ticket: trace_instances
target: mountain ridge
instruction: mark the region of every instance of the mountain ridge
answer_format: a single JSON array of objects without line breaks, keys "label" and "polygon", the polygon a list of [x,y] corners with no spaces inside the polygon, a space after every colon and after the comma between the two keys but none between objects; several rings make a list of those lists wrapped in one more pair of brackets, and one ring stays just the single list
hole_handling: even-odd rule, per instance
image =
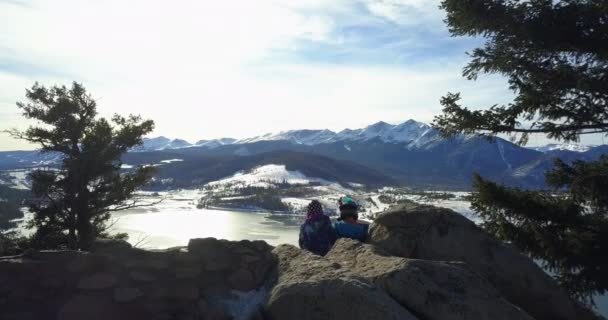
[{"label": "mountain ridge", "polygon": [[[265,134],[241,139],[230,138],[206,139],[191,143],[182,139],[171,139],[163,136],[144,138],[144,145],[134,151],[158,151],[198,147],[213,149],[229,145],[242,145],[266,141],[287,141],[295,144],[312,146],[327,143],[355,141],[368,141],[379,139],[386,143],[407,143],[407,148],[421,148],[431,143],[443,140],[438,131],[426,123],[410,119],[398,124],[390,124],[384,121],[380,121],[359,129],[344,129],[336,132],[328,129],[297,129]],[[598,145],[586,145],[575,143],[549,143],[545,145],[525,147],[525,148],[549,154],[558,151],[569,151],[583,153],[588,151]],[[471,136],[460,136],[456,139],[467,139]]]},{"label": "mountain ridge", "polygon": [[337,132],[327,129],[301,129],[282,131],[275,133],[267,133],[262,135],[241,139],[225,138],[206,140],[200,140],[195,143],[190,143],[181,139],[172,139],[162,136],[151,138],[144,138],[144,147],[136,151],[155,151],[193,147],[200,147],[215,148],[220,146],[236,144],[246,144],[264,141],[289,141],[296,144],[311,145],[315,145],[340,141],[365,141],[378,138],[388,143],[397,143],[414,142],[418,144],[424,142],[439,138],[438,134],[430,125],[410,119],[402,123],[394,125],[381,121],[360,129],[345,129]]},{"label": "mountain ridge", "polygon": [[[181,180],[174,187],[189,187],[210,177],[223,178],[202,167],[217,168],[221,174],[228,175],[255,165],[271,164],[282,165],[310,163],[306,169],[315,177],[333,180],[345,174],[354,178],[357,171],[352,163],[359,165],[366,184],[375,185],[390,182],[385,178],[390,177],[391,183],[408,186],[449,190],[470,189],[472,173],[478,173],[487,178],[507,185],[533,189],[544,188],[544,172],[552,168],[556,157],[569,163],[576,160],[591,161],[608,152],[608,145],[573,150],[555,148],[539,151],[532,148],[525,148],[498,137],[491,140],[475,135],[459,135],[450,139],[443,139],[437,130],[426,124],[412,119],[397,125],[380,122],[358,129],[346,129],[339,132],[328,130],[292,130],[268,134],[240,140],[228,138],[198,141],[193,144],[183,140],[164,137],[147,138],[143,147],[128,153],[123,158],[126,170],[129,166],[141,164],[159,165],[166,174],[161,178]],[[57,156],[33,152],[0,152],[0,168],[6,170],[57,164]],[[199,178],[187,177],[194,172],[200,172]],[[342,174],[326,170],[326,166],[334,168]],[[173,159],[184,159],[184,162],[174,163]],[[318,156],[331,160],[317,161]],[[274,159],[273,164],[261,159]],[[341,171],[341,167],[351,169]]]}]

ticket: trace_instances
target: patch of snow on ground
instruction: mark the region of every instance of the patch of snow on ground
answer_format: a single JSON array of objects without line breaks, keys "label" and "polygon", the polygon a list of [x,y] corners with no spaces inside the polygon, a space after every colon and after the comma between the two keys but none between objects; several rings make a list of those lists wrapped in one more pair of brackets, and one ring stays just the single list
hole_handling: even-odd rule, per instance
[{"label": "patch of snow on ground", "polygon": [[239,320],[246,320],[251,319],[253,315],[255,315],[259,308],[264,303],[267,294],[266,290],[262,288],[263,289],[253,290],[248,292],[236,291],[232,290],[231,298],[219,302],[226,306],[231,312],[232,319]]},{"label": "patch of snow on ground", "polygon": [[165,160],[159,161],[164,164],[169,164],[175,162],[182,162],[185,160],[181,159],[169,159]]},{"label": "patch of snow on ground", "polygon": [[373,212],[381,212],[385,211],[391,207],[392,206],[391,204],[387,204],[380,201],[380,195],[375,195],[371,196],[372,200],[376,203],[376,207],[374,211],[373,209]]},{"label": "patch of snow on ground", "polygon": [[28,180],[28,177],[29,171],[25,170],[14,170],[10,171],[6,171],[6,172],[12,179],[12,180],[10,184],[13,188],[23,190],[29,190],[31,186]]},{"label": "patch of snow on ground", "polygon": [[121,165],[121,169],[130,169],[134,167],[133,165],[125,164],[124,163]]},{"label": "patch of snow on ground", "polygon": [[404,198],[422,204],[426,204],[435,206],[445,208],[451,209],[461,214],[470,220],[478,224],[482,222],[479,216],[475,214],[473,210],[471,210],[470,206],[470,202],[463,199],[463,196],[470,194],[467,192],[448,192],[457,196],[457,198],[451,199],[426,199],[418,195],[405,195]]}]

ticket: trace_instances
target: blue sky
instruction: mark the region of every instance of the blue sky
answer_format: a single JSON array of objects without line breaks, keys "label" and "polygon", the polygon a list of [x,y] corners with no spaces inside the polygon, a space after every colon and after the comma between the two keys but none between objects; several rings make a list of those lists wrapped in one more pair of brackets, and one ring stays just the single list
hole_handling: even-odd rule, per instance
[{"label": "blue sky", "polygon": [[[14,102],[23,99],[25,88],[38,81],[44,84],[68,84],[74,80],[82,82],[97,99],[101,115],[135,113],[155,120],[157,125],[154,135],[185,138],[192,141],[226,136],[240,138],[289,129],[340,129],[361,127],[380,120],[397,123],[411,118],[429,123],[440,111],[439,98],[449,91],[463,93],[465,103],[477,109],[512,99],[504,80],[496,76],[483,77],[475,83],[461,78],[461,70],[468,60],[465,52],[482,43],[482,39],[452,38],[443,22],[444,16],[435,0],[301,0],[213,1],[188,0],[172,1],[137,0],[0,0],[0,129],[28,126],[20,116]],[[0,150],[22,148],[26,146],[5,136],[0,136]],[[545,142],[540,137],[531,143]]]}]

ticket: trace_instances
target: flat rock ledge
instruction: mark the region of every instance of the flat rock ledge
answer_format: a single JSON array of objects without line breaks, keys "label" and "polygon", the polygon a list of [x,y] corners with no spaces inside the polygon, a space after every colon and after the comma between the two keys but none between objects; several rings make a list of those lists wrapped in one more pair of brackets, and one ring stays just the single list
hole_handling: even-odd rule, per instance
[{"label": "flat rock ledge", "polygon": [[604,319],[570,299],[535,263],[512,248],[495,239],[462,216],[450,210],[426,206],[407,205],[394,208],[378,216],[370,230],[370,244],[346,239],[339,240],[325,257],[320,257],[290,245],[282,245],[274,248],[262,241],[229,241],[210,238],[191,240],[187,247],[150,251],[133,248],[126,242],[109,240],[97,241],[90,252],[62,251],[38,251],[10,257],[0,257],[0,320],[60,319],[117,320],[127,319],[190,320],[198,319],[227,320],[357,319],[450,320],[587,320]]},{"label": "flat rock ledge", "polygon": [[[276,266],[276,259],[271,252],[273,248],[262,241],[247,241],[233,242],[208,238],[191,240],[188,247],[154,251],[148,251],[132,248],[125,242],[101,241],[94,246],[92,252],[58,251],[48,251],[32,252],[19,256],[0,258],[0,319],[58,319],[62,320],[83,319],[91,320],[148,319],[236,319],[232,305],[241,301],[245,297],[257,298],[262,302],[265,295],[262,289]],[[255,306],[247,313],[256,314]]]}]

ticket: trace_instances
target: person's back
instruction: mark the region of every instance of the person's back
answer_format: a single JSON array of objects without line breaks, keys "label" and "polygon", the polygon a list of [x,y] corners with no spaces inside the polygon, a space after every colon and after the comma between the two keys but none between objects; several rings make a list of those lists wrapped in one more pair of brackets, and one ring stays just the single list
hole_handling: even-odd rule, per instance
[{"label": "person's back", "polygon": [[301,226],[300,230],[299,241],[300,248],[307,250],[315,254],[323,256],[330,250],[336,240],[336,236],[332,226],[330,218],[324,214],[320,202],[315,200],[310,203],[308,207],[308,212],[306,220]]},{"label": "person's back", "polygon": [[337,238],[349,238],[361,241],[365,241],[367,237],[369,225],[365,224],[357,223],[348,223],[343,221],[339,221],[334,224],[334,229],[336,233]]}]

